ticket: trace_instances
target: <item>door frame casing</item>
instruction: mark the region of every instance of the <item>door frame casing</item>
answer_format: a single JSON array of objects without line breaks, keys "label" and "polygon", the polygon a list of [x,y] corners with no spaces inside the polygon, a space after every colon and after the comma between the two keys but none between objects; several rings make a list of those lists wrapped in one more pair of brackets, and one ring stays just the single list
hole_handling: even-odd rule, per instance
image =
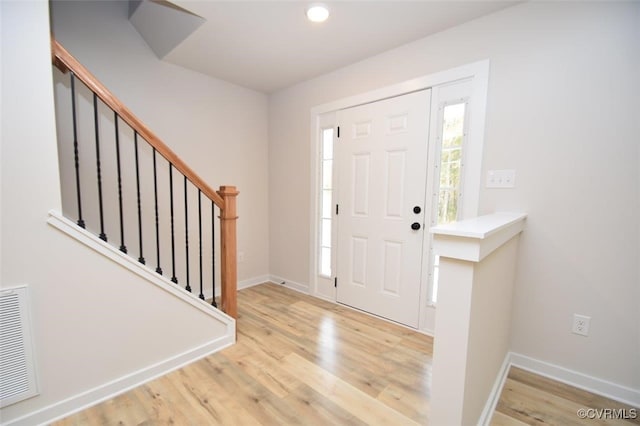
[{"label": "door frame casing", "polygon": [[[336,302],[336,292],[330,280],[322,279],[318,273],[318,235],[319,223],[318,219],[319,195],[318,187],[320,176],[319,164],[318,160],[320,151],[321,115],[347,108],[438,86],[453,83],[460,80],[471,79],[472,91],[469,103],[470,113],[473,118],[469,124],[469,138],[465,147],[465,167],[463,177],[463,185],[465,192],[462,208],[462,219],[476,217],[479,212],[479,201],[482,182],[482,163],[484,139],[486,107],[490,61],[487,59],[410,80],[330,102],[312,108],[310,112],[310,139],[311,143],[310,156],[310,214],[309,289],[311,295],[334,302]],[[421,286],[420,307],[420,330],[429,334],[434,332],[430,329],[426,329],[428,290],[424,282]]]}]

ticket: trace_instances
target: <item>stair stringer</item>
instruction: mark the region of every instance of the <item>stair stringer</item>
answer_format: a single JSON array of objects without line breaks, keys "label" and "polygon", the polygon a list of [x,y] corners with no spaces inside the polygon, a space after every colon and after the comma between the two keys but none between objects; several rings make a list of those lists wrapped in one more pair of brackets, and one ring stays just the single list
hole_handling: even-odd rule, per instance
[{"label": "stair stringer", "polygon": [[201,300],[196,296],[173,283],[168,279],[150,270],[149,267],[141,264],[130,256],[121,252],[88,231],[79,227],[71,221],[55,210],[50,210],[47,223],[63,232],[95,251],[112,260],[118,264],[157,286],[161,289],[189,304],[195,308],[217,319],[225,324],[227,328],[228,335],[232,337],[232,343],[235,343],[235,320],[220,310]]}]

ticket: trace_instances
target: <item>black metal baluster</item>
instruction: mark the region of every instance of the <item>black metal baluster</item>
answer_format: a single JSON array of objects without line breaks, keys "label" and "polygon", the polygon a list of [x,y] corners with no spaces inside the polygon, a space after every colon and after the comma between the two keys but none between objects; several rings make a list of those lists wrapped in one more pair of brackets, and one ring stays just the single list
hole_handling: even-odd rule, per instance
[{"label": "black metal baluster", "polygon": [[70,71],[70,77],[72,109],[73,139],[75,171],[78,215],[77,225],[85,229],[85,224],[82,213],[81,193],[79,169],[79,154],[77,134],[77,125],[75,91],[75,74]]},{"label": "black metal baluster", "polygon": [[117,173],[118,196],[119,202],[120,235],[121,243],[119,250],[125,254],[127,253],[127,249],[125,244],[124,235],[123,208],[122,189],[121,169],[120,152],[119,136],[118,121],[118,115],[114,110],[115,136],[116,153]]},{"label": "black metal baluster", "polygon": [[94,92],[93,97],[94,119],[96,150],[97,178],[99,202],[100,233],[99,238],[106,242],[107,241],[107,237],[104,231],[104,222],[103,205],[102,192],[101,171],[100,154],[99,135],[98,112],[97,96]]},{"label": "black metal baluster", "polygon": [[187,178],[188,177],[184,176],[184,196],[185,218],[185,242],[186,264],[186,285],[185,290],[191,292],[190,282],[189,267],[189,247],[188,236],[189,232],[188,221],[187,183]]},{"label": "black metal baluster", "polygon": [[212,240],[212,305],[217,308],[215,286],[216,282],[215,267],[215,206],[213,201],[211,201],[211,218]]},{"label": "black metal baluster", "polygon": [[169,171],[170,193],[170,214],[171,236],[171,246],[172,268],[172,276],[171,281],[177,284],[178,281],[175,275],[175,248],[174,225],[174,205],[173,188],[173,184],[172,171],[173,167],[171,163],[169,163]]},{"label": "black metal baluster", "polygon": [[200,291],[199,298],[203,300],[205,299],[203,292],[203,273],[202,250],[202,215],[201,208],[202,210],[201,203],[201,191],[202,190],[198,189],[198,221],[199,249],[199,273],[200,271],[199,279],[199,285]]},{"label": "black metal baluster", "polygon": [[145,264],[145,260],[143,256],[142,224],[141,203],[140,187],[139,170],[138,142],[137,138],[139,134],[134,129],[134,146],[135,156],[136,178],[137,202],[138,225],[139,227],[138,233],[139,239],[139,256],[138,260],[141,264]]},{"label": "black metal baluster", "polygon": [[154,186],[154,191],[155,213],[155,219],[156,241],[157,265],[156,272],[161,275],[163,272],[160,266],[160,250],[159,227],[158,202],[157,180],[156,157],[156,150],[157,149],[153,148],[153,164]]}]

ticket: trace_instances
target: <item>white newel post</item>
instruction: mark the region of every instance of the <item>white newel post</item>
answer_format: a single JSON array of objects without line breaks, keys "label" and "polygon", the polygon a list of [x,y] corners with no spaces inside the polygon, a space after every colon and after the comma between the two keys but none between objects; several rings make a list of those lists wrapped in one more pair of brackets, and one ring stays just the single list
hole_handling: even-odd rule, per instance
[{"label": "white newel post", "polygon": [[516,268],[518,237],[524,226],[526,215],[521,213],[497,213],[451,224],[431,228],[435,254],[440,256],[438,296],[436,315],[430,425],[473,425],[487,421],[491,413],[487,413],[485,407],[491,406],[496,381],[502,375],[509,349],[512,294]]}]

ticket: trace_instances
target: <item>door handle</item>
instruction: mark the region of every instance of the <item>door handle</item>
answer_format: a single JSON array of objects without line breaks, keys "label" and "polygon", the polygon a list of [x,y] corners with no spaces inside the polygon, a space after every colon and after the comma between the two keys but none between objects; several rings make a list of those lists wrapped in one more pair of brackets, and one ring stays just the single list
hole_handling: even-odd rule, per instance
[{"label": "door handle", "polygon": [[411,229],[414,230],[419,230],[421,227],[420,223],[416,222],[415,222],[411,224]]}]

